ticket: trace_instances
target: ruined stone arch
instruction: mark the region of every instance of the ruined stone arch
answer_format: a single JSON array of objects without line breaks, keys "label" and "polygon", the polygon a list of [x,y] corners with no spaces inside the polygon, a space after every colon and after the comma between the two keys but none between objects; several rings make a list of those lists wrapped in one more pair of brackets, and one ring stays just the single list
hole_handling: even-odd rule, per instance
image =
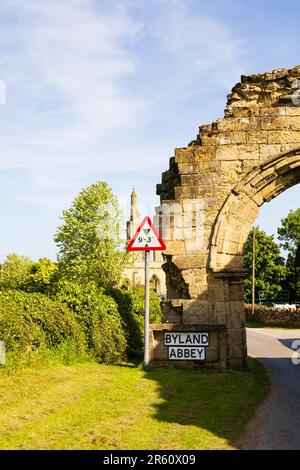
[{"label": "ruined stone arch", "polygon": [[[198,136],[185,147],[175,149],[175,155],[169,159],[169,168],[163,173],[161,182],[157,187],[157,192],[160,196],[161,206],[157,208],[155,221],[166,244],[164,269],[167,283],[167,299],[164,303],[164,323],[158,327],[154,325],[151,333],[152,361],[162,365],[167,362],[166,351],[163,345],[163,330],[178,330],[211,331],[211,344],[207,350],[206,366],[223,368],[244,365],[247,357],[245,328],[243,284],[244,280],[243,259],[244,244],[261,205],[277,196],[286,189],[300,182],[300,102],[299,97],[300,65],[291,69],[280,69],[261,74],[241,77],[241,82],[236,84],[228,96],[224,116],[210,124],[200,126]],[[165,224],[174,207],[181,213]],[[186,207],[192,207],[192,217],[185,218]]]},{"label": "ruined stone arch", "polygon": [[269,159],[265,162],[251,171],[232,189],[218,215],[213,228],[210,250],[210,268],[216,273],[224,271],[243,270],[243,256],[244,248],[248,235],[262,205],[266,202],[270,201],[284,191],[300,182],[300,148]]}]

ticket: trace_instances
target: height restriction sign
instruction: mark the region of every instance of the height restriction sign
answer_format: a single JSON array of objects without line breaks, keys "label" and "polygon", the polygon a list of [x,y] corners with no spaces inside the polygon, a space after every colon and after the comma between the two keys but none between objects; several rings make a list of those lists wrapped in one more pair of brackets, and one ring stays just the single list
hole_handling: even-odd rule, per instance
[{"label": "height restriction sign", "polygon": [[158,233],[155,227],[148,216],[146,216],[138,227],[136,232],[129,244],[127,249],[130,251],[148,251],[163,250],[167,249],[165,245]]},{"label": "height restriction sign", "polygon": [[150,251],[161,250],[165,250],[166,246],[160,237],[156,229],[147,215],[139,226],[135,234],[128,245],[127,250],[132,251],[145,251],[145,304],[144,331],[145,329],[144,338],[144,366],[147,368],[149,364],[149,304],[150,282]]}]

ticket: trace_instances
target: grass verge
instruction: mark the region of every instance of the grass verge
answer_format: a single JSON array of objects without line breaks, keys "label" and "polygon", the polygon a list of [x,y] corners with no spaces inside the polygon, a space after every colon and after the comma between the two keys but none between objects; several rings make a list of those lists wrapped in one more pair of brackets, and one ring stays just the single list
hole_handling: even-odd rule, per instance
[{"label": "grass verge", "polygon": [[87,352],[86,350],[78,351],[78,347],[72,339],[65,341],[57,346],[56,347],[33,350],[28,349],[27,352],[11,351],[6,354],[6,358],[5,365],[0,364],[0,379],[2,375],[9,375],[19,373],[23,369],[33,368],[35,369],[57,367],[61,365],[70,365],[83,362],[88,362],[95,359],[91,352]]},{"label": "grass verge", "polygon": [[262,365],[250,358],[248,369],[222,372],[157,369],[146,372],[134,365],[108,366],[91,363],[22,370],[17,374],[7,375],[0,374],[0,449],[188,449],[232,449],[257,406],[266,394],[269,386],[267,375]]}]

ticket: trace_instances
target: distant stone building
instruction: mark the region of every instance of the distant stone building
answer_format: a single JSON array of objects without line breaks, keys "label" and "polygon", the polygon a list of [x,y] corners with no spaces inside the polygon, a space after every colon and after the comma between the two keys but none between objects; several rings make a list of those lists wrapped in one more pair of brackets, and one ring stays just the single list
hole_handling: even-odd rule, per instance
[{"label": "distant stone building", "polygon": [[[144,252],[132,252],[130,255],[130,260],[124,271],[125,278],[128,279],[131,286],[136,286],[140,285],[143,286],[145,281],[144,264]],[[158,294],[165,295],[166,291],[166,285],[165,274],[161,266],[164,262],[161,251],[151,252],[150,275],[150,280],[151,286]],[[130,240],[134,235],[140,223],[141,222],[137,204],[137,196],[134,188],[131,194],[131,202],[130,219],[127,223],[127,240]]]}]

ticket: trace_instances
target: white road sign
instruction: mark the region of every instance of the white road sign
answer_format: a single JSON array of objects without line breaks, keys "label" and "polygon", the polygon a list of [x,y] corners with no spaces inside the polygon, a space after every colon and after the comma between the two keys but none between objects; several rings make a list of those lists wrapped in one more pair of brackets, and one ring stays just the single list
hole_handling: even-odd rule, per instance
[{"label": "white road sign", "polygon": [[209,334],[204,332],[168,332],[164,334],[165,346],[209,346]]},{"label": "white road sign", "polygon": [[205,347],[169,347],[168,350],[168,356],[169,360],[205,360]]}]

